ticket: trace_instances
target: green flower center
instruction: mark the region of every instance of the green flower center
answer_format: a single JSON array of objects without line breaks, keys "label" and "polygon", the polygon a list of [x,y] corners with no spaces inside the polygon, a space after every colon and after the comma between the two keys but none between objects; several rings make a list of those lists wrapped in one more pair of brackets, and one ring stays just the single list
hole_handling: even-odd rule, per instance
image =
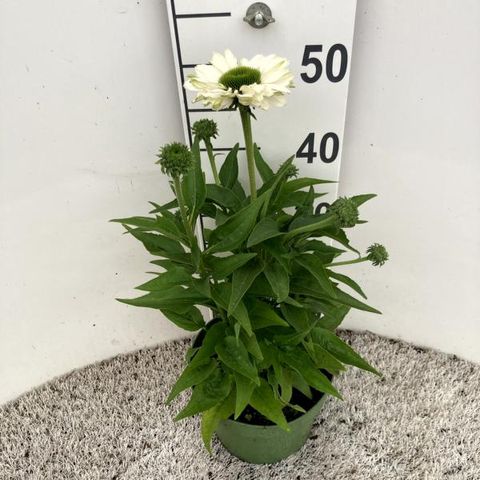
[{"label": "green flower center", "polygon": [[226,72],[220,77],[219,82],[227,88],[231,88],[233,91],[238,90],[245,85],[250,85],[256,83],[260,83],[261,79],[261,72],[258,70],[250,67],[244,66],[238,66]]}]

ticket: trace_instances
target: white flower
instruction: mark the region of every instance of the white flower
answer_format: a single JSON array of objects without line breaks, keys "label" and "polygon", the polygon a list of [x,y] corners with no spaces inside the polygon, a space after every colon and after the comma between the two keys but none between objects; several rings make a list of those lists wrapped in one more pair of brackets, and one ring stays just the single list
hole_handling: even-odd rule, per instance
[{"label": "white flower", "polygon": [[267,56],[257,55],[250,60],[246,59],[237,60],[230,50],[226,50],[223,55],[219,53],[213,54],[210,64],[196,66],[193,74],[190,75],[184,85],[186,89],[197,92],[194,102],[202,102],[204,106],[217,110],[228,108],[238,103],[245,106],[260,108],[266,110],[271,106],[282,106],[287,102],[285,97],[293,86],[293,75],[288,68],[289,63],[286,59],[272,54]]}]

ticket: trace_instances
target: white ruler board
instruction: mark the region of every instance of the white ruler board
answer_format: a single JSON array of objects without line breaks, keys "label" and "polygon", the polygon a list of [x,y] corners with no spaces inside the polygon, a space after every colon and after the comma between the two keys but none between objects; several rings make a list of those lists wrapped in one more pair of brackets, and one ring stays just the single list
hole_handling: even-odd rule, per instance
[{"label": "white ruler board", "polygon": [[[262,29],[255,29],[243,20],[248,7],[255,2],[242,0],[167,0],[172,41],[178,83],[180,103],[186,142],[191,144],[190,126],[199,118],[212,118],[218,123],[219,136],[213,143],[219,166],[223,160],[223,155],[238,141],[243,148],[243,139],[239,114],[235,111],[213,111],[193,102],[194,93],[184,90],[183,83],[196,64],[208,63],[214,51],[222,52],[228,48],[239,58],[272,53],[285,57],[290,61],[290,67],[295,76],[295,87],[289,96],[285,107],[272,107],[269,111],[255,110],[257,121],[252,121],[254,140],[260,147],[264,157],[274,169],[291,155],[296,154],[295,162],[302,175],[338,181],[340,168],[356,5],[356,0],[297,0],[293,2],[270,0],[264,1],[271,9],[275,22]],[[329,194],[319,200],[330,202],[337,197],[337,184],[327,184],[323,190]],[[244,150],[239,154],[240,176],[245,185],[247,179]],[[204,158],[204,169],[209,173],[208,160]]]}]

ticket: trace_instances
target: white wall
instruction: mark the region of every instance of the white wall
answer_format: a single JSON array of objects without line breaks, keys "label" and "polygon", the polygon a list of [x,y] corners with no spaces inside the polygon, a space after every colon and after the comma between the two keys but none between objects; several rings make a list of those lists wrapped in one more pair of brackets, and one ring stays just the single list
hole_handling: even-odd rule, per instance
[{"label": "white wall", "polygon": [[373,240],[383,242],[389,247],[392,260],[381,269],[365,266],[352,267],[348,270],[363,282],[372,302],[384,312],[383,317],[355,313],[346,326],[362,328],[435,348],[480,362],[480,93],[480,1],[426,0],[393,1],[359,0],[340,188],[342,195],[360,192],[375,192],[380,195],[362,210],[371,223],[358,229],[352,237],[364,248]]},{"label": "white wall", "polygon": [[[106,222],[111,217],[147,212],[146,199],[164,200],[168,185],[153,162],[157,147],[167,140],[182,137],[164,1],[153,0],[77,1],[1,0],[0,9],[0,403],[41,382],[70,369],[121,352],[172,338],[182,334],[154,312],[117,304],[112,298],[132,294],[131,287],[144,280],[148,257],[132,239],[120,235],[121,227]],[[359,0],[341,184],[342,194],[375,191],[381,197],[362,209],[371,222],[353,236],[363,248],[372,240],[386,243],[393,260],[378,271],[361,265],[350,269],[365,286],[372,303],[384,311],[384,317],[355,314],[347,325],[430,345],[480,362],[480,333],[478,293],[480,257],[478,132],[480,68],[478,62],[480,4],[474,0],[463,0],[461,7],[453,0],[389,1]]]},{"label": "white wall", "polygon": [[107,222],[112,218],[149,212],[147,200],[166,200],[169,196],[168,184],[154,161],[158,147],[168,140],[182,137],[165,4],[155,0],[128,1],[70,0],[31,1],[1,0],[0,5],[0,265],[0,402],[56,375],[90,362],[182,334],[155,311],[128,307],[115,301],[115,297],[133,295],[132,287],[144,282],[148,268],[148,256],[137,241],[122,235],[122,226]]}]

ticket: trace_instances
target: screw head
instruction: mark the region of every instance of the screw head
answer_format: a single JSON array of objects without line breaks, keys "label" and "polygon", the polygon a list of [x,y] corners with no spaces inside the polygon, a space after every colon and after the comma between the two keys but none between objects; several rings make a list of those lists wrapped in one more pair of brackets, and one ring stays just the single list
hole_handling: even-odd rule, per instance
[{"label": "screw head", "polygon": [[271,9],[265,3],[261,2],[257,2],[250,5],[247,10],[246,14],[243,20],[248,23],[254,28],[258,29],[266,27],[270,23],[276,22],[272,15]]}]

